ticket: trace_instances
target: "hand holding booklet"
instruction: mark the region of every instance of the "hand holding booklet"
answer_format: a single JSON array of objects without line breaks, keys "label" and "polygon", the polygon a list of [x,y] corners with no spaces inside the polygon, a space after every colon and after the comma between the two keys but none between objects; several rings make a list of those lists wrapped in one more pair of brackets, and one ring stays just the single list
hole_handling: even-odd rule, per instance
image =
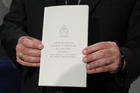
[{"label": "hand holding booklet", "polygon": [[42,50],[41,57],[40,73],[39,80],[39,86],[45,86],[74,87],[86,87],[86,74],[87,76],[86,68],[86,64],[82,62],[84,55],[83,56],[82,51],[86,46],[87,48],[88,36],[88,15],[89,9],[88,5],[66,5],[62,6],[58,6],[46,7],[44,13],[43,35],[42,42],[44,45],[44,49]]}]

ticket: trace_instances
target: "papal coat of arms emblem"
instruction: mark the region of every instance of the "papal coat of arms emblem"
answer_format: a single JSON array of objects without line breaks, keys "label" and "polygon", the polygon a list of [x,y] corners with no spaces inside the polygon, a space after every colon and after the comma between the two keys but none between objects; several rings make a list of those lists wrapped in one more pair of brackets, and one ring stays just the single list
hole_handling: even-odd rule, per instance
[{"label": "papal coat of arms emblem", "polygon": [[69,30],[66,25],[64,25],[60,28],[59,32],[59,36],[62,37],[68,37],[69,33]]}]

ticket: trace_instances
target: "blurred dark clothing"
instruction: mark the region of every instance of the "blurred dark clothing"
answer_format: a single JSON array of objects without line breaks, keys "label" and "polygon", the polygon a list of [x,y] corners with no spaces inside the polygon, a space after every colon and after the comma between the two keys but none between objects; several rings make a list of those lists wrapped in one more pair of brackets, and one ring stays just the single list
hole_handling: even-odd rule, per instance
[{"label": "blurred dark clothing", "polygon": [[13,65],[11,60],[7,58],[0,58],[0,93],[19,93],[20,88],[19,84],[20,86],[20,77],[18,73],[17,75],[17,72],[15,68],[13,68]]},{"label": "blurred dark clothing", "polygon": [[[82,0],[81,4],[87,5],[88,4],[90,8],[89,21],[89,32],[88,45],[90,45],[94,44],[98,42],[107,41],[111,41],[116,42],[125,56],[126,61],[127,63],[127,67],[125,71],[114,74],[106,73],[102,73],[98,74],[88,75],[87,82],[87,88],[63,88],[55,87],[57,88],[45,87],[38,87],[38,80],[39,68],[26,67],[22,66],[16,62],[16,52],[15,50],[17,42],[19,38],[19,37],[27,35],[41,40],[42,36],[43,17],[44,11],[44,7],[51,6],[60,5],[64,5],[66,1],[62,0],[13,0],[12,5],[10,11],[5,18],[3,26],[1,27],[0,36],[3,45],[6,49],[8,54],[13,60],[19,72],[21,73],[22,77],[22,84],[21,93],[41,93],[44,91],[51,91],[50,93],[54,92],[59,91],[59,93],[69,93],[73,92],[84,93],[127,93],[131,83],[139,76],[140,72],[140,36],[140,0]],[[71,2],[73,1],[69,0],[69,4],[78,4],[75,2]]]}]

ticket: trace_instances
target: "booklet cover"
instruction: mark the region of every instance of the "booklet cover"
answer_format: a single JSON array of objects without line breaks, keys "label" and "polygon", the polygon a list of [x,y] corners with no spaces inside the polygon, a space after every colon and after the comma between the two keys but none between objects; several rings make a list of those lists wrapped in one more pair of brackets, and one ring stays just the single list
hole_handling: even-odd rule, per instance
[{"label": "booklet cover", "polygon": [[40,71],[39,82],[39,86],[45,86],[74,87],[86,87],[86,79],[87,77],[86,64],[82,62],[84,55],[82,54],[82,50],[87,47],[88,39],[88,23],[89,9],[88,5],[63,5],[65,6],[60,6],[46,7],[44,13],[44,15],[43,36],[42,41],[44,45],[44,48],[41,53],[41,62]]}]

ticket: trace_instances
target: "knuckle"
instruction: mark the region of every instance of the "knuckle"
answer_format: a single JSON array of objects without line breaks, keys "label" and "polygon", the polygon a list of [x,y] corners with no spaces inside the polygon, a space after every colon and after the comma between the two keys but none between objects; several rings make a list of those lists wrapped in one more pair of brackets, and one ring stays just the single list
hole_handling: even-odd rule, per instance
[{"label": "knuckle", "polygon": [[16,51],[19,51],[20,50],[20,46],[19,43],[16,47]]},{"label": "knuckle", "polygon": [[104,59],[104,61],[105,65],[109,65],[111,62],[111,58],[108,58]]},{"label": "knuckle", "polygon": [[108,68],[106,67],[102,67],[103,72],[107,72]]},{"label": "knuckle", "polygon": [[30,50],[26,48],[23,48],[23,53],[27,55],[29,54]]},{"label": "knuckle", "polygon": [[120,67],[119,66],[115,64],[112,69],[112,70],[116,70]]},{"label": "knuckle", "polygon": [[110,49],[106,52],[109,52],[107,53],[111,55],[115,53],[113,53],[114,49],[115,48],[111,49]]},{"label": "knuckle", "polygon": [[104,57],[106,55],[104,51],[101,51],[100,54],[101,57]]},{"label": "knuckle", "polygon": [[91,55],[90,55],[86,57],[88,62],[89,61],[91,60]]},{"label": "knuckle", "polygon": [[105,48],[109,45],[105,42],[102,42],[96,47]]},{"label": "knuckle", "polygon": [[117,46],[116,42],[115,42],[111,41],[113,42],[108,42],[109,47],[113,49],[115,49]]},{"label": "knuckle", "polygon": [[118,69],[119,67],[119,65],[117,65],[116,64],[115,69]]},{"label": "knuckle", "polygon": [[94,62],[94,65],[97,66],[100,64],[100,61],[96,62],[98,61]]},{"label": "knuckle", "polygon": [[23,45],[27,42],[29,41],[25,38],[23,38],[21,42],[22,42]]},{"label": "knuckle", "polygon": [[90,70],[91,69],[95,67],[95,63],[94,62],[90,62],[92,63],[89,63],[89,65],[87,63],[87,68],[89,66]]},{"label": "knuckle", "polygon": [[18,40],[18,42],[23,42],[23,40],[25,37],[26,36],[21,36]]},{"label": "knuckle", "polygon": [[90,53],[90,51],[92,47],[91,46],[85,50],[87,51],[85,52]]},{"label": "knuckle", "polygon": [[120,49],[116,50],[116,55],[119,56],[120,56],[120,51],[118,50]]},{"label": "knuckle", "polygon": [[19,59],[17,57],[16,61],[19,63]]},{"label": "knuckle", "polygon": [[98,47],[104,47],[104,42],[100,42],[95,45]]},{"label": "knuckle", "polygon": [[108,60],[105,58],[101,60],[103,61],[101,62],[107,63]]},{"label": "knuckle", "polygon": [[31,46],[34,48],[38,48],[38,46],[39,44],[35,42],[34,43],[33,41]]},{"label": "knuckle", "polygon": [[93,63],[92,61],[91,66],[94,68],[98,66],[98,62],[96,61],[94,62]]},{"label": "knuckle", "polygon": [[113,41],[108,42],[113,46],[116,46],[116,43]]},{"label": "knuckle", "polygon": [[95,65],[99,67],[105,64],[104,63],[103,61],[98,61],[98,63],[97,61]]},{"label": "knuckle", "polygon": [[112,42],[112,45],[116,47],[117,46],[116,42]]},{"label": "knuckle", "polygon": [[24,48],[23,51],[24,54],[29,55],[31,54],[31,50],[27,48]]},{"label": "knuckle", "polygon": [[109,42],[105,42],[101,45],[105,48],[109,48],[110,47],[110,43]]},{"label": "knuckle", "polygon": [[22,43],[24,46],[29,47],[33,47],[34,44],[32,40],[26,39],[24,39]]},{"label": "knuckle", "polygon": [[119,48],[115,47],[112,47],[112,50],[113,52],[118,54],[119,52]]},{"label": "knuckle", "polygon": [[116,56],[112,56],[111,61],[116,62]]},{"label": "knuckle", "polygon": [[89,46],[91,47],[87,48],[87,53],[91,53],[92,51],[93,49],[94,51],[94,47],[93,46]]}]

